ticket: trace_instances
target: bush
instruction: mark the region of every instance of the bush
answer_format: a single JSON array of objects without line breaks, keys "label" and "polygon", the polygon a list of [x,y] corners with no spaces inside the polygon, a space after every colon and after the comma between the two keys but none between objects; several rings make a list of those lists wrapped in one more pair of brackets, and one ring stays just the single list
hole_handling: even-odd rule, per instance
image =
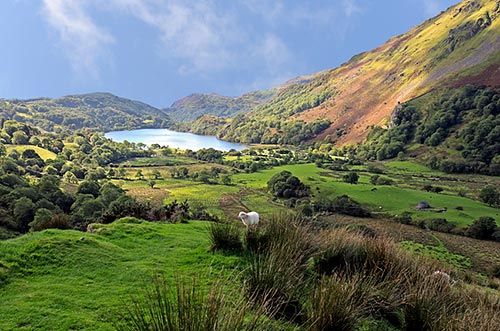
[{"label": "bush", "polygon": [[430,219],[425,219],[425,224],[429,229],[445,233],[451,233],[456,226],[456,225],[447,221],[446,219],[442,218],[434,218]]},{"label": "bush", "polygon": [[36,213],[34,221],[30,223],[31,231],[41,231],[45,229],[54,228],[63,230],[71,228],[71,217],[66,214],[59,214],[53,215],[50,212],[50,218],[36,218],[42,208]]},{"label": "bush", "polygon": [[370,217],[370,212],[364,208],[356,201],[346,195],[342,195],[337,197],[333,199],[332,204],[332,211],[338,213],[352,216],[363,217]]},{"label": "bush", "polygon": [[211,222],[208,228],[209,236],[210,241],[212,250],[239,250],[242,248],[242,244],[240,236],[241,234],[239,228],[231,224],[215,222]]},{"label": "bush", "polygon": [[396,215],[394,218],[396,221],[402,224],[412,224],[412,213],[407,211],[404,212],[403,211],[400,215]]},{"label": "bush", "polygon": [[466,232],[467,236],[478,239],[483,239],[487,240],[492,238],[492,236],[495,232],[497,230],[497,226],[495,220],[491,217],[483,216],[473,222],[469,227]]},{"label": "bush", "polygon": [[343,176],[343,181],[348,183],[351,184],[357,184],[359,179],[359,175],[355,172],[349,172],[349,173]]}]

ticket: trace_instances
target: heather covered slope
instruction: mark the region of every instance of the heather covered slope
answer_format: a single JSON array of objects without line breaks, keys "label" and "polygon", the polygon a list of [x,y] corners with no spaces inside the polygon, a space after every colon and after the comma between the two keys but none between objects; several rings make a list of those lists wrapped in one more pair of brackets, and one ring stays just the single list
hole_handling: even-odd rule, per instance
[{"label": "heather covered slope", "polygon": [[171,121],[163,111],[141,102],[119,97],[109,93],[90,93],[79,95],[73,95],[52,99],[44,98],[25,100],[8,100],[0,99],[0,118],[12,119],[50,131],[60,132],[66,130],[85,129],[105,131],[124,129],[133,129],[149,127],[164,127]]},{"label": "heather covered slope", "polygon": [[[234,130],[250,131],[258,131],[262,141],[253,142],[278,142],[285,131],[282,124],[286,121],[303,121],[310,123],[321,119],[330,121],[331,125],[314,139],[320,140],[329,135],[339,145],[363,141],[373,126],[386,126],[390,119],[391,113],[399,103],[405,102],[432,90],[447,85],[456,87],[469,84],[498,86],[500,81],[500,0],[466,0],[450,8],[434,18],[428,20],[404,34],[394,37],[376,49],[354,56],[350,61],[335,69],[318,74],[312,80],[290,85],[282,90],[270,101],[254,109],[247,120],[244,128],[231,128],[230,122],[219,134],[222,139],[236,140],[242,135]],[[289,140],[283,143],[294,143]]]}]

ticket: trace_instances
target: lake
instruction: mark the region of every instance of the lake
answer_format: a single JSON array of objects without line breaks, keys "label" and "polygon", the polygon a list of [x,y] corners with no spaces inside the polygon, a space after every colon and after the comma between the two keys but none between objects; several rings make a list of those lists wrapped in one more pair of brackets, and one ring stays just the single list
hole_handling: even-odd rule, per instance
[{"label": "lake", "polygon": [[228,142],[217,139],[215,136],[208,136],[198,135],[190,133],[178,132],[166,129],[138,129],[140,130],[118,131],[114,131],[105,133],[105,137],[117,142],[122,142],[126,140],[135,143],[143,143],[147,145],[156,144],[182,149],[190,149],[194,151],[205,148],[212,148],[223,151],[228,151],[232,149],[241,150],[248,148],[246,145]]}]

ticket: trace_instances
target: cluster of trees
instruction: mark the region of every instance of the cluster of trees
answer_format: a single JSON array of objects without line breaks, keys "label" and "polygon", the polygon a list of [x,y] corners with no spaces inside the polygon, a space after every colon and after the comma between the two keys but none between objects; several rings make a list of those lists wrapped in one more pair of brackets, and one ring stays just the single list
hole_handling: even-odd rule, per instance
[{"label": "cluster of trees", "polygon": [[264,119],[252,117],[248,118],[242,115],[237,115],[232,119],[230,123],[220,130],[217,136],[222,139],[243,143],[256,143],[292,145],[299,145],[316,136],[330,126],[331,122],[326,119],[319,119],[308,123],[301,121],[291,121],[275,119]]},{"label": "cluster of trees", "polygon": [[301,182],[300,179],[295,176],[293,176],[291,172],[287,171],[282,171],[279,173],[274,175],[267,183],[268,189],[274,197],[279,198],[289,199],[293,198],[298,199],[311,196],[311,192],[310,187]]},{"label": "cluster of trees", "polygon": [[[460,89],[439,91],[416,99],[397,107],[393,115],[391,128],[384,129],[379,127],[374,127],[367,138],[367,142],[358,146],[356,152],[360,158],[372,160],[376,159],[382,160],[404,155],[409,144],[417,143],[433,147],[441,146],[446,142],[446,147],[455,149],[448,158],[430,157],[427,164],[435,169],[452,173],[481,173],[493,175],[500,174],[500,106],[500,90],[482,87],[466,86]],[[453,156],[458,150],[459,156]]]},{"label": "cluster of trees", "polygon": [[393,158],[405,151],[406,144],[414,139],[416,129],[420,122],[422,116],[415,106],[409,104],[405,104],[397,107],[392,119],[393,123],[393,127],[389,129],[385,129],[378,127],[374,127],[367,138],[367,143],[360,145],[357,151],[358,156],[366,159],[375,160],[373,159],[382,160]]},{"label": "cluster of trees", "polygon": [[321,196],[316,199],[311,203],[312,211],[318,213],[328,214],[333,213],[338,213],[358,217],[367,217],[371,215],[370,211],[364,207],[359,203],[347,195],[342,195],[334,198],[330,198],[325,196]]},{"label": "cluster of trees", "polygon": [[264,114],[267,116],[276,116],[281,119],[286,118],[303,111],[309,109],[319,106],[329,99],[334,97],[338,92],[337,90],[328,86],[328,75],[323,75],[322,77],[318,77],[313,80],[305,82],[301,84],[294,84],[286,88],[270,101],[266,103],[262,106],[257,108],[256,112]]},{"label": "cluster of trees", "polygon": [[172,124],[167,115],[157,109],[140,102],[117,97],[108,93],[94,93],[88,94],[68,96],[55,99],[44,98],[27,100],[0,100],[0,116],[42,128],[47,131],[60,133],[64,132],[69,133],[74,130],[90,128],[94,130],[104,131],[150,127],[165,127]]}]

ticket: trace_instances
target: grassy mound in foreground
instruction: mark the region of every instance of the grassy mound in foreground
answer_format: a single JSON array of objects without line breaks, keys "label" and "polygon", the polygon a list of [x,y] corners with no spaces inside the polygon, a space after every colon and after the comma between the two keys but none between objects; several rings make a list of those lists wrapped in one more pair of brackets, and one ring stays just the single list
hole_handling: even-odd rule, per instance
[{"label": "grassy mound in foreground", "polygon": [[[235,268],[239,261],[236,257],[211,254],[208,249],[209,245],[206,233],[206,223],[193,221],[188,224],[149,223],[130,218],[126,218],[112,224],[96,226],[94,234],[65,230],[47,230],[0,242],[0,330],[114,330],[111,322],[116,312],[130,296],[141,290],[155,271],[163,272],[168,280],[176,276],[203,275],[203,281],[209,282],[216,279],[218,270]],[[205,277],[213,270],[213,279]]]}]

